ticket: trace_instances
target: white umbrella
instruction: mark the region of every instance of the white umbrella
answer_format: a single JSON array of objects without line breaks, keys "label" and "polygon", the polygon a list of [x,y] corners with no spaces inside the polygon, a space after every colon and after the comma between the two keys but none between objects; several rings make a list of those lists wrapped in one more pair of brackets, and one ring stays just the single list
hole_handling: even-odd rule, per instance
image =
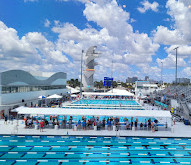
[{"label": "white umbrella", "polygon": [[73,94],[72,93],[71,97],[77,97],[77,95]]},{"label": "white umbrella", "polygon": [[53,95],[52,95],[46,98],[49,99],[53,99],[53,98],[57,99],[62,98],[62,96],[55,94]]}]

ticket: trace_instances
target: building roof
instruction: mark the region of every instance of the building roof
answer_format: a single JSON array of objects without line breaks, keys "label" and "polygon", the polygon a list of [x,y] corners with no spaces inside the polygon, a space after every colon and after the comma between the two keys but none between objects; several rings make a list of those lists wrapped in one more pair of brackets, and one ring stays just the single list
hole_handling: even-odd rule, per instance
[{"label": "building roof", "polygon": [[143,84],[143,87],[158,87],[157,84]]},{"label": "building roof", "polygon": [[59,72],[54,74],[48,78],[41,80],[43,79],[38,79],[38,78],[33,76],[31,73],[21,70],[11,70],[7,71],[0,73],[1,79],[1,85],[24,85],[22,84],[29,85],[63,85],[63,83],[65,80],[67,76],[66,73],[62,72]]}]

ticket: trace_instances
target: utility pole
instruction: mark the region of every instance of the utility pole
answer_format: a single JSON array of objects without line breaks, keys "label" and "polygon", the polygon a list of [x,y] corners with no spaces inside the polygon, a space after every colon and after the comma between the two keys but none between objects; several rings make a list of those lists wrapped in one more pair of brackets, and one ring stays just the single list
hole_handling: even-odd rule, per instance
[{"label": "utility pole", "polygon": [[177,51],[179,47],[177,47],[172,50],[176,50],[176,67],[175,80],[176,86],[177,84]]},{"label": "utility pole", "polygon": [[81,77],[80,90],[80,96],[82,96],[82,68],[83,56],[84,50],[82,50],[81,57]]}]

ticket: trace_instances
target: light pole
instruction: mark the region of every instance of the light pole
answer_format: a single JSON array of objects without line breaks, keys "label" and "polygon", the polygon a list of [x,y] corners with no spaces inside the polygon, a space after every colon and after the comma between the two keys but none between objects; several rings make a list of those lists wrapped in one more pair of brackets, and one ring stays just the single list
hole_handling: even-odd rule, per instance
[{"label": "light pole", "polygon": [[[113,59],[112,61],[111,74],[111,79],[113,78]],[[111,80],[111,84],[112,88],[112,94],[113,92],[113,80]]]},{"label": "light pole", "polygon": [[161,64],[161,85],[163,85],[163,62],[161,62],[162,66]]},{"label": "light pole", "polygon": [[175,80],[176,86],[177,84],[177,49],[180,47],[177,47],[172,50],[176,50],[176,67]]},{"label": "light pole", "polygon": [[80,89],[80,96],[82,96],[82,66],[83,56],[84,50],[82,50],[81,57],[81,76]]}]

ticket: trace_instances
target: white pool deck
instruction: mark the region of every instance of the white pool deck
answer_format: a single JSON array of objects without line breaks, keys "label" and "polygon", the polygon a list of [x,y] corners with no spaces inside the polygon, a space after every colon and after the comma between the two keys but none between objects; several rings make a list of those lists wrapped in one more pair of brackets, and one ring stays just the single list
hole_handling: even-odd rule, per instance
[{"label": "white pool deck", "polygon": [[87,136],[133,136],[152,137],[186,137],[190,138],[191,136],[191,126],[189,125],[185,125],[181,122],[176,122],[175,126],[174,127],[174,131],[169,130],[171,129],[165,130],[165,129],[153,132],[150,130],[135,130],[137,131],[129,130],[122,130],[116,131],[110,130],[112,131],[106,130],[97,131],[91,130],[87,130],[75,131],[72,129],[61,129],[55,130],[57,129],[52,129],[48,128],[44,129],[44,132],[40,132],[40,130],[35,130],[33,127],[32,129],[24,128],[23,120],[22,122],[20,119],[18,127],[16,127],[17,123],[16,119],[13,123],[13,124],[10,123],[6,124],[8,125],[4,124],[4,120],[0,120],[0,134],[3,135],[63,135],[61,136],[66,135]]}]

